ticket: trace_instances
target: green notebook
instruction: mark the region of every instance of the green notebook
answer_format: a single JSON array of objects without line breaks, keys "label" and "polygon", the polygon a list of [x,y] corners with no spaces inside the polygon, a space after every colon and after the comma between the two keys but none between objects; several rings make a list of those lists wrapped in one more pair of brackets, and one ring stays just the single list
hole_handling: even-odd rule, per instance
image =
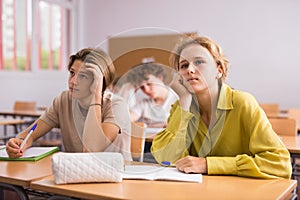
[{"label": "green notebook", "polygon": [[54,153],[55,152],[59,151],[59,147],[31,147],[27,149],[26,149],[23,156],[19,158],[9,158],[6,152],[6,149],[4,148],[0,149],[0,160],[13,161],[37,161],[45,157]]}]

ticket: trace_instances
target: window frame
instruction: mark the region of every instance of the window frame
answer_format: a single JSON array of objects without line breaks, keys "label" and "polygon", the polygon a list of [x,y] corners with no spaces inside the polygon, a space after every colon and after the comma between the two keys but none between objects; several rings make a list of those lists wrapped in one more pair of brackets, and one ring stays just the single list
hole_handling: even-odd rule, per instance
[{"label": "window frame", "polygon": [[[11,70],[5,70],[4,68],[2,42],[3,26],[0,22],[0,58],[2,62],[0,64],[0,73],[5,71],[10,72],[26,72],[49,71],[63,71],[68,59],[69,54],[78,46],[77,38],[78,38],[77,30],[78,28],[76,23],[78,10],[77,9],[78,0],[31,0],[31,13],[26,13],[28,16],[32,15],[31,28],[31,39],[30,43],[26,41],[26,51],[30,51],[30,59],[30,63],[26,63],[25,70],[20,70],[12,68]],[[53,70],[48,65],[47,69],[42,69],[40,63],[40,47],[39,45],[41,36],[41,32],[38,30],[39,26],[39,2],[43,2],[51,4],[55,4],[62,7],[62,8],[67,9],[70,14],[68,18],[66,14],[62,17],[62,33],[61,40],[66,42],[62,43],[60,59],[60,68]],[[0,4],[1,14],[2,16],[2,6],[3,0],[0,0]],[[29,50],[28,44],[30,46],[31,50]],[[30,69],[27,67],[30,66]],[[26,11],[30,12],[30,10]]]}]

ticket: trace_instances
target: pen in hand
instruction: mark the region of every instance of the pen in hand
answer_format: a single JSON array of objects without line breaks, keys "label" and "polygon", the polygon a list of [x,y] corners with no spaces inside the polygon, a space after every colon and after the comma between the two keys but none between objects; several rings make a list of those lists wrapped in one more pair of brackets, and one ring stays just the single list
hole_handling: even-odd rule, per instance
[{"label": "pen in hand", "polygon": [[30,136],[37,126],[37,123],[34,124],[34,125],[30,130],[25,138],[20,146],[19,150],[20,149],[21,150],[23,148]]}]

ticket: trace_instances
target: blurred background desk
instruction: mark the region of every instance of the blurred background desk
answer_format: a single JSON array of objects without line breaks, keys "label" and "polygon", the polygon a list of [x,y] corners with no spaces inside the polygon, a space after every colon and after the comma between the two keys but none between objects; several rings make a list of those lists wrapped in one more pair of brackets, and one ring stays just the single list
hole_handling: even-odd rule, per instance
[{"label": "blurred background desk", "polygon": [[20,110],[18,111],[10,110],[4,110],[0,111],[0,116],[6,117],[10,116],[14,118],[21,117],[19,118],[29,117],[36,118],[40,117],[43,113],[45,111],[40,110],[30,111],[22,110],[24,111]]},{"label": "blurred background desk", "polygon": [[297,158],[297,156],[300,157],[300,136],[280,136],[281,139],[291,154],[295,155]]},{"label": "blurred background desk", "polygon": [[25,120],[11,119],[0,119],[0,126],[3,126],[4,128],[3,132],[0,136],[0,144],[5,144],[7,141],[11,136],[8,136],[7,133],[7,128],[5,127],[9,126],[13,126],[15,130],[16,134],[19,130],[18,129],[18,125],[21,125],[25,123],[26,122]]},{"label": "blurred background desk", "polygon": [[[3,132],[0,131],[0,144],[5,144],[11,137],[15,137],[15,135],[30,125],[38,118],[44,113],[44,110],[4,110],[0,111],[0,116],[2,116],[2,118],[0,118],[0,127],[2,124],[3,128]],[[63,150],[60,132],[60,128],[53,128],[51,131],[41,138],[35,142],[34,146],[59,146]],[[13,126],[14,130],[9,130],[8,128],[9,126]]]},{"label": "blurred background desk", "polygon": [[281,139],[289,151],[290,153],[293,169],[293,176],[300,176],[300,171],[298,170],[298,166],[300,166],[300,164],[297,159],[299,159],[300,157],[300,136],[280,136]]},{"label": "blurred background desk", "polygon": [[151,128],[147,127],[146,129],[145,127],[145,137],[146,137],[145,141],[148,142],[152,142],[154,138],[156,135],[157,134],[161,131],[165,129],[163,128]]},{"label": "blurred background desk", "polygon": [[[2,143],[6,143],[7,140],[12,137],[16,137],[14,136],[23,129],[28,126],[32,123],[39,117],[43,114],[44,111],[38,110],[4,110],[0,111],[0,126],[3,126],[3,131],[0,131],[0,144]],[[13,129],[9,129],[9,127],[13,127]]]}]

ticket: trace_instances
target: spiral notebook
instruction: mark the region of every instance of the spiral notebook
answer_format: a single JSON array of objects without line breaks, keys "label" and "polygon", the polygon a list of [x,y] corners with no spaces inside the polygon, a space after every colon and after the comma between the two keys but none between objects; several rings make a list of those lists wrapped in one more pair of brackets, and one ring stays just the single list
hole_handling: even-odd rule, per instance
[{"label": "spiral notebook", "polygon": [[18,158],[9,158],[5,148],[0,149],[0,160],[20,161],[37,161],[45,157],[54,153],[55,152],[59,151],[59,147],[30,147],[24,151],[24,155],[22,157]]}]

